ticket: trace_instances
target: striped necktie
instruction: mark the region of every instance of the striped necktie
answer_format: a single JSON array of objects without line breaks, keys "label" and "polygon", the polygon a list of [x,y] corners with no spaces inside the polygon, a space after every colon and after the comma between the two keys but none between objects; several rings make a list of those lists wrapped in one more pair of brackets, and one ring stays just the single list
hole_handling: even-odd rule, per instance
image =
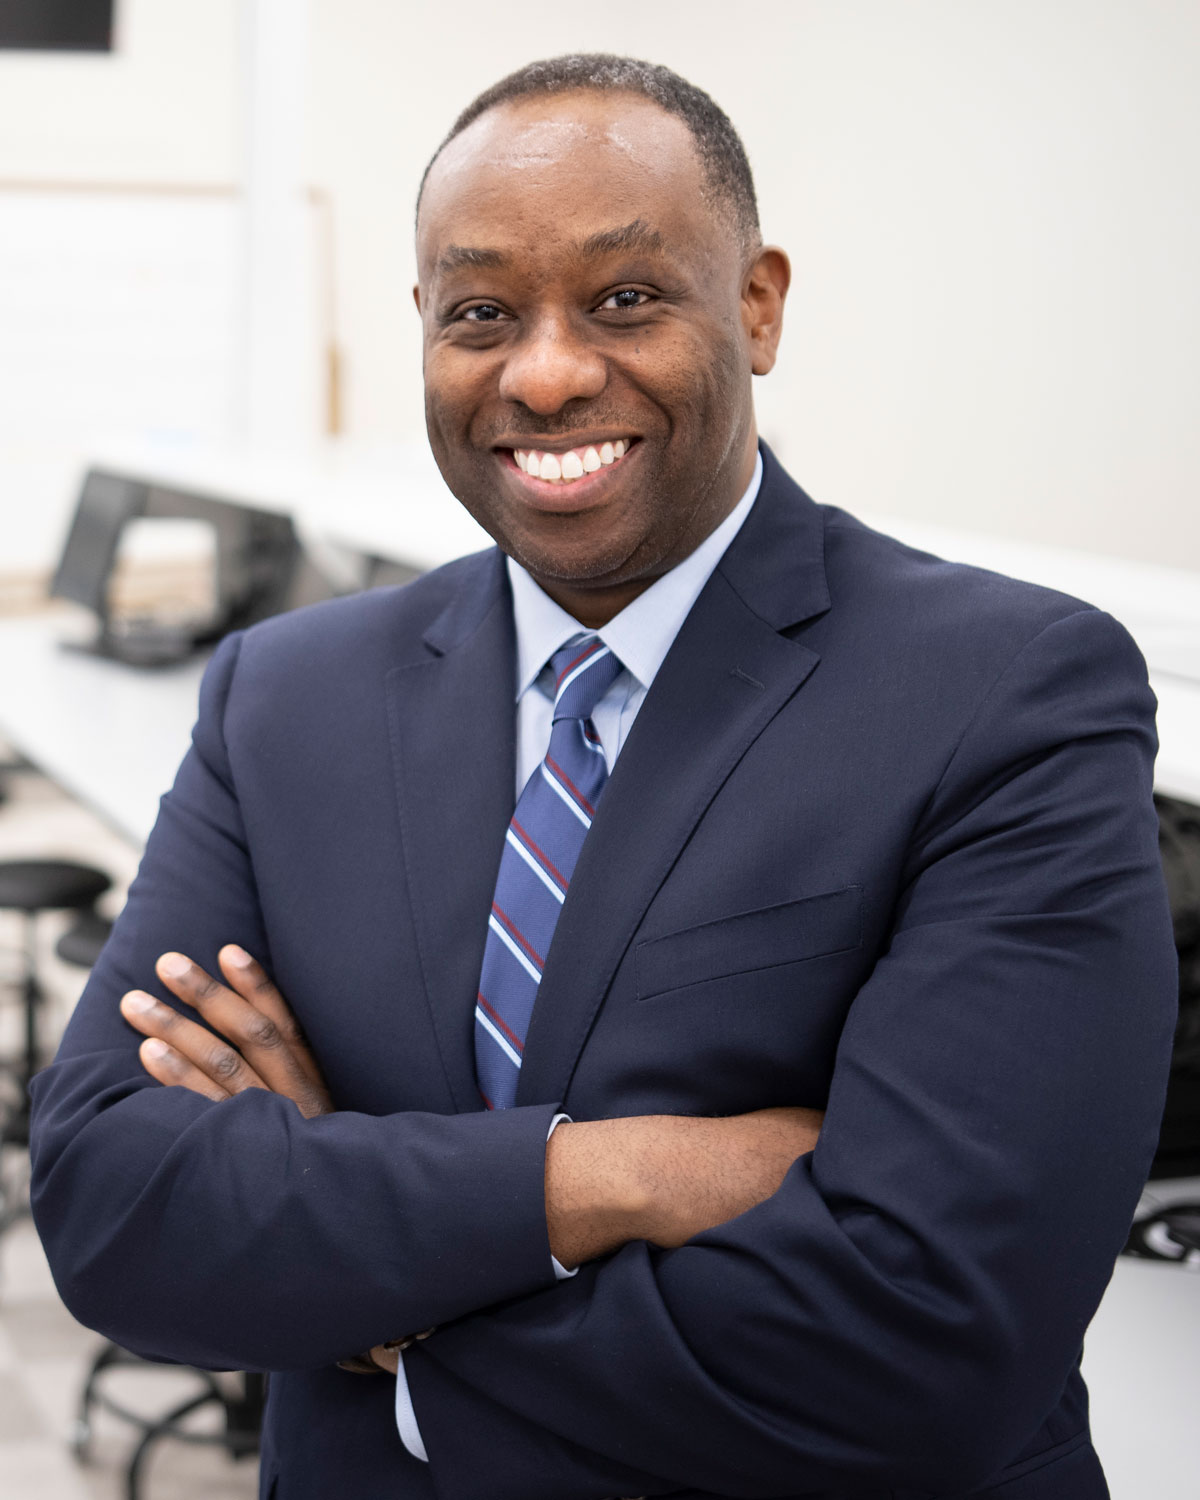
[{"label": "striped necktie", "polygon": [[596,635],[577,636],[551,657],[556,692],[548,752],[523,789],[506,834],[490,915],[475,1014],[476,1080],[487,1108],[508,1108],[514,1103],[526,1036],[547,954],[576,863],[607,778],[606,758],[589,716],[622,668],[622,664]]}]

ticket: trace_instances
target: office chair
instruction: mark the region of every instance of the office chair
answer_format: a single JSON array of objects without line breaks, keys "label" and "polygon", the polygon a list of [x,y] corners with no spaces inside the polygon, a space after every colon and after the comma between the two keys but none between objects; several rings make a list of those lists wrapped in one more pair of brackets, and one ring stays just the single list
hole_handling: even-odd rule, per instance
[{"label": "office chair", "polygon": [[1194,1266],[1200,1258],[1200,1202],[1175,1202],[1134,1222],[1123,1254],[1138,1258],[1181,1262]]},{"label": "office chair", "polygon": [[1160,1138],[1151,1173],[1151,1179],[1200,1177],[1200,807],[1179,799],[1158,795],[1155,799],[1160,821],[1160,848],[1179,963],[1179,1012]]},{"label": "office chair", "polygon": [[1179,1012],[1158,1147],[1151,1168],[1145,1211],[1133,1222],[1123,1253],[1133,1257],[1200,1265],[1200,1202],[1195,1201],[1195,1178],[1200,1175],[1200,807],[1177,798],[1155,795],[1160,827],[1160,849],[1179,963]]}]

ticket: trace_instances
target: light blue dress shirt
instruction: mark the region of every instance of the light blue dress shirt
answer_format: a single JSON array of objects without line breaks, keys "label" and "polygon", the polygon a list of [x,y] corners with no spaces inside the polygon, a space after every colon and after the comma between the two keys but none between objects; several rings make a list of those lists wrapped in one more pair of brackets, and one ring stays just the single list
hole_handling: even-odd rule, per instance
[{"label": "light blue dress shirt", "polygon": [[[624,666],[593,711],[592,721],[599,736],[610,774],[649,689],[683,623],[715,567],[745,521],[759,491],[763,461],[758,454],[751,483],[730,515],[683,561],[659,579],[596,632]],[[550,657],[584,627],[549,597],[521,566],[509,558],[507,564],[512,595],[517,652],[516,799],[543,759],[550,739],[554,696]],[[401,1355],[397,1373],[395,1410],[398,1432],[407,1450],[422,1461],[428,1461],[411,1399]],[[559,1280],[574,1275],[554,1261],[553,1269]],[[566,1115],[557,1115],[551,1125],[552,1130]]]}]

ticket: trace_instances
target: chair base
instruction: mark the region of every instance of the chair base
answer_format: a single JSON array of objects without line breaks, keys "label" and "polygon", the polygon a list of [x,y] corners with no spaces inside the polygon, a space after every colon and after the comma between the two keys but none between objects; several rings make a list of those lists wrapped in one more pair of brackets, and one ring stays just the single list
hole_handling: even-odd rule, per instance
[{"label": "chair base", "polygon": [[[159,1416],[150,1419],[111,1397],[100,1385],[106,1372],[116,1368],[154,1368],[154,1364],[108,1341],[92,1363],[81,1396],[71,1442],[72,1452],[80,1463],[89,1463],[94,1412],[101,1408],[142,1432],[126,1471],[126,1500],[142,1500],[143,1481],[148,1460],[160,1441],[171,1440],[195,1445],[223,1447],[234,1461],[258,1454],[260,1433],[266,1390],[265,1375],[245,1372],[240,1396],[224,1391],[211,1372],[192,1367],[180,1367],[199,1381],[200,1390]],[[181,1425],[194,1411],[213,1405],[224,1411],[224,1426],[216,1432],[198,1432]]]}]

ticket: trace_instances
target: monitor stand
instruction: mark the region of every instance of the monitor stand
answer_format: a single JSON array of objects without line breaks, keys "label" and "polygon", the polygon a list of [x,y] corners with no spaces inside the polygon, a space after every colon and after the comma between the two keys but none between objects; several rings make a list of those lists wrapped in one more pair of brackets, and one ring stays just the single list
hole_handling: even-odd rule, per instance
[{"label": "monitor stand", "polygon": [[68,640],[59,642],[62,649],[112,660],[137,668],[162,668],[181,664],[193,656],[201,644],[196,626],[184,623],[159,620],[151,616],[137,616],[122,619],[119,628],[114,630],[109,622],[102,622],[100,630],[92,640],[83,642]]}]

